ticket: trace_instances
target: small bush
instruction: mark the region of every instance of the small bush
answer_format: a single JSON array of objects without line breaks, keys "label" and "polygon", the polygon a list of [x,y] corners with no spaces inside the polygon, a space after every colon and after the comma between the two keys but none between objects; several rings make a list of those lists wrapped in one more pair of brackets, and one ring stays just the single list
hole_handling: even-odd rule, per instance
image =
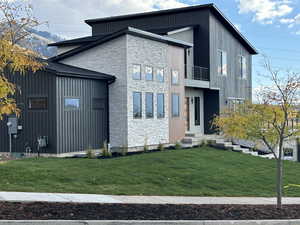
[{"label": "small bush", "polygon": [[165,149],[163,144],[161,143],[159,143],[158,148],[159,151],[164,151]]},{"label": "small bush", "polygon": [[105,157],[112,157],[112,154],[108,148],[108,146],[107,141],[104,141],[102,152],[102,156]]},{"label": "small bush", "polygon": [[96,158],[95,153],[91,148],[90,148],[86,150],[86,155],[88,159],[92,159]]},{"label": "small bush", "polygon": [[180,142],[178,140],[175,145],[175,149],[177,150],[182,148],[180,147],[182,147]]},{"label": "small bush", "polygon": [[150,151],[149,150],[148,143],[148,139],[146,136],[144,143],[143,151],[146,152]]},{"label": "small bush", "polygon": [[121,154],[122,156],[126,156],[128,152],[128,147],[125,145],[124,144],[121,148]]}]

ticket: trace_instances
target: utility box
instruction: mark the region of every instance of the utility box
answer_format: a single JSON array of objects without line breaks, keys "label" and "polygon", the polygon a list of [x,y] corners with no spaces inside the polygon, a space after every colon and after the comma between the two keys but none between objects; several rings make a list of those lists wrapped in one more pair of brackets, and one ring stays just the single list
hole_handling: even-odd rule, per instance
[{"label": "utility box", "polygon": [[38,141],[38,146],[39,148],[43,148],[47,147],[48,143],[48,139],[47,136],[40,136],[39,138],[38,136],[37,143]]},{"label": "utility box", "polygon": [[11,135],[17,134],[18,132],[18,119],[15,117],[9,117],[8,120],[8,124],[7,122],[8,128],[8,133]]}]

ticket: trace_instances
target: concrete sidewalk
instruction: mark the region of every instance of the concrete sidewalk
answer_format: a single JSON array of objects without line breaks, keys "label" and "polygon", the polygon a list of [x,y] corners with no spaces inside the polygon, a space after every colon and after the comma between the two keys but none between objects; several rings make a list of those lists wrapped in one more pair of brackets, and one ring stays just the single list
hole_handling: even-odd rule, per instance
[{"label": "concrete sidewalk", "polygon": [[[0,192],[0,201],[23,202],[59,202],[90,203],[125,203],[148,204],[262,204],[260,205],[276,204],[276,198],[248,197],[190,197],[168,196],[127,196],[107,195],[85,194],[72,194],[50,193],[40,193],[18,192]],[[283,204],[300,204],[300,198],[299,197],[295,198],[283,198]]]}]

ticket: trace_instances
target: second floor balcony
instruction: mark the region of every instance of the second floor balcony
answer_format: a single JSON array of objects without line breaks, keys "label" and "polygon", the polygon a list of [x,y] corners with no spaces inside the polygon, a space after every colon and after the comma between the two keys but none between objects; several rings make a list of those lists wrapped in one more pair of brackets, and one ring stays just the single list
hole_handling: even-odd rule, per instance
[{"label": "second floor balcony", "polygon": [[185,86],[191,87],[208,88],[209,88],[209,72],[208,68],[201,67],[199,66],[185,65]]}]

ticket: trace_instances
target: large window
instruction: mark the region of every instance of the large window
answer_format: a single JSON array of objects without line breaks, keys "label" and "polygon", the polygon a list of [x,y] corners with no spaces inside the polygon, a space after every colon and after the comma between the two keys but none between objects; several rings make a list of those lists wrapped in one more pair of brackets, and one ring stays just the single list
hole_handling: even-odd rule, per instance
[{"label": "large window", "polygon": [[141,118],[142,116],[142,96],[141,92],[133,92],[133,117],[136,118]]},{"label": "large window", "polygon": [[80,99],[78,98],[72,98],[66,97],[68,98],[65,98],[64,104],[65,110],[79,110],[80,106]]},{"label": "large window", "polygon": [[161,93],[157,94],[157,118],[164,118],[165,114],[164,103],[164,94],[159,94]]},{"label": "large window", "polygon": [[179,117],[180,115],[180,99],[179,94],[172,94],[172,116],[175,117]]},{"label": "large window", "polygon": [[141,65],[135,64],[133,66],[133,71],[132,78],[135,80],[141,80]]},{"label": "large window", "polygon": [[146,80],[151,81],[153,80],[153,67],[147,66],[145,68],[145,76]]},{"label": "large window", "polygon": [[157,81],[162,82],[164,82],[164,69],[163,68],[159,68],[158,70],[157,68]]},{"label": "large window", "polygon": [[29,99],[28,104],[28,108],[31,110],[47,110],[48,106],[48,101],[47,97],[32,97],[30,98]]},{"label": "large window", "polygon": [[219,50],[218,51],[217,55],[218,63],[218,74],[221,75],[227,75],[227,53],[225,51]]},{"label": "large window", "polygon": [[240,56],[239,59],[239,66],[240,76],[242,79],[246,79],[247,77],[247,64],[246,57],[242,56]]},{"label": "large window", "polygon": [[172,75],[171,79],[172,85],[176,85],[179,84],[179,72],[176,70],[172,70],[171,75]]},{"label": "large window", "polygon": [[153,93],[146,93],[146,97],[145,95],[146,101],[146,118],[153,118],[154,115],[152,114],[154,114],[153,109]]}]

